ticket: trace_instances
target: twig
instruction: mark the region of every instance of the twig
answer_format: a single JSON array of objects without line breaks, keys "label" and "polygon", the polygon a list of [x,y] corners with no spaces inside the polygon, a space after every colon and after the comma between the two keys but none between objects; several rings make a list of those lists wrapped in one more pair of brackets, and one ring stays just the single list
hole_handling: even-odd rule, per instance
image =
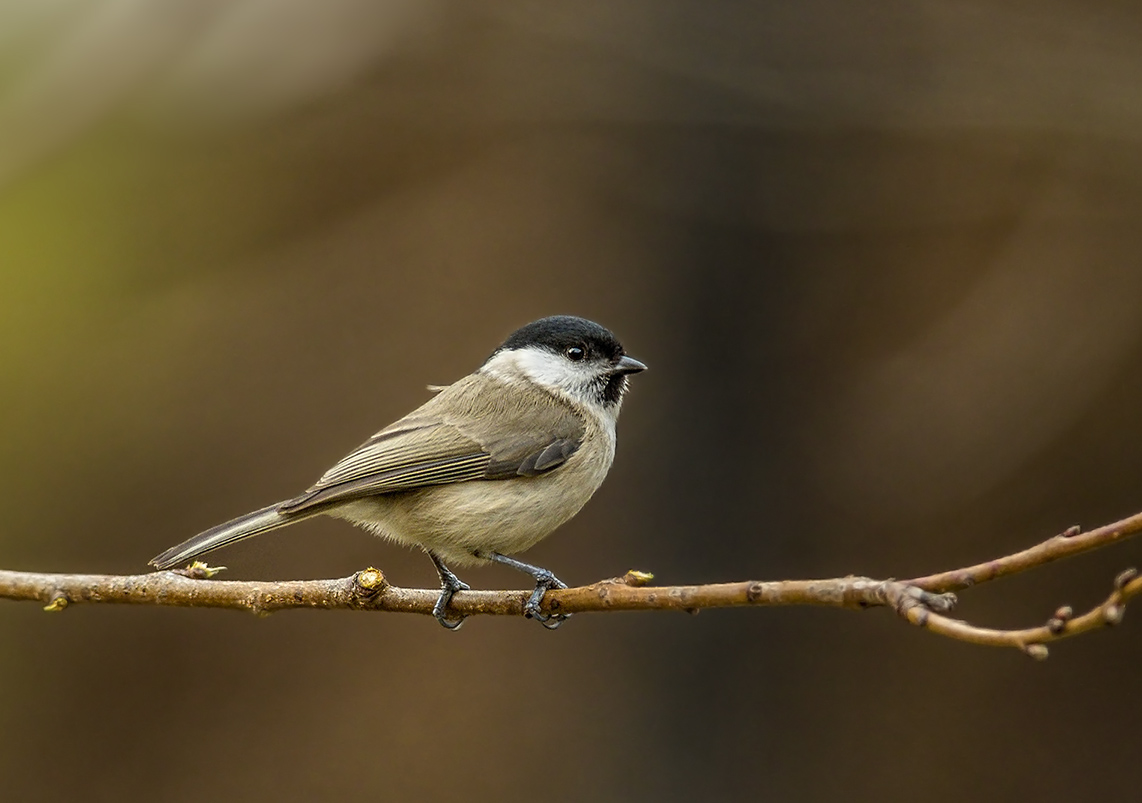
[{"label": "twig", "polygon": [[1074,525],[1058,535],[1020,552],[968,567],[908,580],[909,584],[934,592],[956,591],[965,589],[977,584],[1035,568],[1058,560],[1106,546],[1139,533],[1142,529],[1142,512],[1121,520],[1086,532]]},{"label": "twig", "polygon": [[[978,627],[947,616],[957,602],[954,592],[1117,542],[1142,531],[1142,513],[1082,534],[1077,526],[1026,550],[969,567],[903,581],[851,577],[807,581],[744,582],[687,586],[650,586],[651,575],[633,570],[620,577],[581,587],[549,591],[542,602],[545,612],[566,614],[624,610],[678,610],[694,612],[707,607],[810,605],[846,608],[891,607],[906,621],[940,635],[978,645],[1015,647],[1037,659],[1047,658],[1047,643],[1121,622],[1126,601],[1142,593],[1142,579],[1133,568],[1116,577],[1114,590],[1105,602],[1076,618],[1069,607],[1062,607],[1042,626],[1018,630],[999,630]],[[347,609],[431,614],[439,592],[432,589],[406,589],[391,585],[379,570],[370,568],[342,579],[258,582],[209,579],[218,570],[196,563],[184,570],[125,576],[35,573],[0,570],[0,599],[39,601],[51,612],[79,603],[109,603],[245,609],[260,614],[295,608]],[[449,609],[459,615],[521,615],[529,591],[462,591],[454,596]]]},{"label": "twig", "polygon": [[[1002,630],[977,627],[966,622],[945,616],[932,607],[919,603],[895,605],[897,612],[910,622],[937,634],[978,645],[1015,647],[1039,661],[1048,658],[1048,643],[1118,624],[1122,621],[1127,601],[1142,592],[1142,580],[1135,569],[1126,569],[1115,580],[1114,589],[1106,600],[1083,615],[1075,617],[1071,606],[1060,606],[1043,626],[1017,630]],[[920,590],[914,585],[903,585],[909,591]]]}]

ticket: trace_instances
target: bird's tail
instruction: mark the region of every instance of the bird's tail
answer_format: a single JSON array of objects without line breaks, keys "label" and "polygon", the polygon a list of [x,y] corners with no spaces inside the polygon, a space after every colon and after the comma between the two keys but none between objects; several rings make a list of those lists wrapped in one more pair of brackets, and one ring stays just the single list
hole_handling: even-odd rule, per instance
[{"label": "bird's tail", "polygon": [[198,556],[238,541],[306,519],[321,513],[321,509],[309,510],[294,514],[284,514],[278,511],[281,503],[276,503],[209,529],[163,552],[149,561],[160,570],[173,567]]}]

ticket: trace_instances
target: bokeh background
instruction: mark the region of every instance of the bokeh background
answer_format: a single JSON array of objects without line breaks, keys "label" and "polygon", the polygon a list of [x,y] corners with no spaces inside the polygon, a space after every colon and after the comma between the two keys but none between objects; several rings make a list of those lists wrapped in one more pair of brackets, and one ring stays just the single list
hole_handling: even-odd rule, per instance
[{"label": "bokeh background", "polygon": [[[157,551],[222,520],[297,492],[359,441],[479,364],[512,328],[547,313],[579,313],[609,325],[652,370],[637,377],[623,414],[617,464],[593,503],[526,557],[579,584],[639,567],[666,583],[870,574],[903,578],[1018,550],[1077,522],[1091,527],[1142,510],[1142,91],[1142,15],[1135,4],[1056,0],[766,3],[297,0],[7,0],[0,5],[0,567],[133,574]],[[5,800],[88,799],[720,800],[978,801],[1132,799],[1137,793],[1142,642],[1137,623],[1056,646],[1049,661],[937,639],[880,612],[786,609],[580,616],[554,634],[526,621],[482,618],[451,634],[424,617],[288,611],[264,619],[233,612],[84,606],[49,616],[33,604],[0,604],[0,786]],[[211,556],[237,578],[331,577],[376,564],[398,585],[433,586],[430,561],[334,521],[313,521]],[[963,594],[962,615],[997,627],[1039,624],[1058,604],[1093,605],[1141,549],[1130,544]],[[464,575],[476,587],[520,587],[518,574],[491,567]]]}]

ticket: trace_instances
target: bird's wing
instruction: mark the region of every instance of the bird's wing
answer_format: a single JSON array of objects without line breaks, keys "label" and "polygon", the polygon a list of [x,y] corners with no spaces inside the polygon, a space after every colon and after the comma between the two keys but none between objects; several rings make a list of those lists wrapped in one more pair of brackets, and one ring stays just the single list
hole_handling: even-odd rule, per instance
[{"label": "bird's wing", "polygon": [[559,467],[578,449],[582,435],[582,423],[575,417],[559,416],[541,423],[534,415],[515,416],[522,426],[509,434],[497,430],[495,415],[477,415],[467,424],[443,420],[431,415],[434,399],[419,410],[378,433],[337,463],[303,494],[282,504],[278,509],[284,513],[293,513],[332,502],[444,484],[477,480],[497,480],[515,477],[534,477]]}]

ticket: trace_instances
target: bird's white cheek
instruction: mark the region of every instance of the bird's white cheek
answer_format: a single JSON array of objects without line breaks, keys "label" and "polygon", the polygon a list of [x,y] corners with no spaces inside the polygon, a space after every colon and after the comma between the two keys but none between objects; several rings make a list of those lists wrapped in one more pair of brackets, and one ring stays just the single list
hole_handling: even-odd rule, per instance
[{"label": "bird's white cheek", "polygon": [[589,375],[585,369],[581,369],[560,355],[544,349],[525,348],[498,354],[485,364],[484,370],[501,378],[510,379],[521,375],[536,383],[553,390],[564,391],[589,379]]},{"label": "bird's white cheek", "polygon": [[605,429],[609,429],[612,442],[614,437],[614,425],[618,412],[618,407],[601,404],[598,395],[598,373],[587,363],[574,363],[560,355],[544,349],[525,348],[498,353],[481,368],[482,372],[508,382],[516,382],[526,379],[571,401],[599,420]]}]

